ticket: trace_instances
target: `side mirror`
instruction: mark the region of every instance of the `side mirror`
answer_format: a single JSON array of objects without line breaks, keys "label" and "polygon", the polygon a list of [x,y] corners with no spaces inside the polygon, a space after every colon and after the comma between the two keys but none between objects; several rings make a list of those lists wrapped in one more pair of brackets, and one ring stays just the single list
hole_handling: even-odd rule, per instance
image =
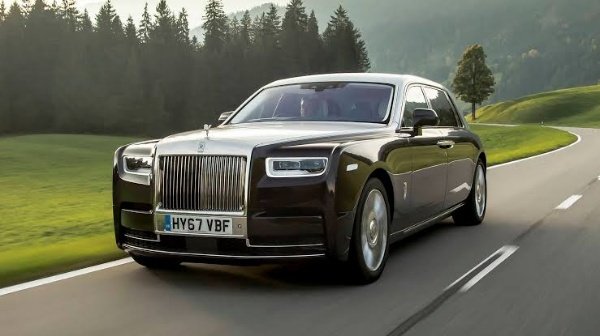
[{"label": "side mirror", "polygon": [[235,111],[230,111],[228,112],[224,112],[219,116],[218,120],[219,122],[223,122],[227,120],[234,112]]},{"label": "side mirror", "polygon": [[440,120],[437,114],[434,110],[418,108],[414,110],[413,115],[413,127],[416,132],[420,132],[421,129],[426,126],[436,126],[439,124]]}]

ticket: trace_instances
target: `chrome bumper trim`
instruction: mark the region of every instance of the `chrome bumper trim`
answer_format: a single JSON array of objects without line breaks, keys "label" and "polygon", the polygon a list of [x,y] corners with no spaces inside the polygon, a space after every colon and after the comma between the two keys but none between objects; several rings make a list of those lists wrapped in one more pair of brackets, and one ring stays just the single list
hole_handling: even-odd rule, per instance
[{"label": "chrome bumper trim", "polygon": [[132,239],[149,242],[160,242],[160,237],[161,236],[157,235],[157,239],[151,239],[143,238],[129,234],[124,234],[125,237]]},{"label": "chrome bumper trim", "polygon": [[314,244],[308,244],[288,245],[253,245],[251,244],[249,239],[246,239],[246,245],[247,247],[256,248],[294,248],[299,247],[297,248],[308,247],[322,247],[326,246],[322,243]]},{"label": "chrome bumper trim", "polygon": [[132,213],[134,214],[149,215],[153,215],[154,212],[152,210],[146,211],[139,210],[121,209],[122,212]]},{"label": "chrome bumper trim", "polygon": [[323,257],[326,255],[323,253],[313,254],[295,255],[263,256],[254,256],[232,255],[226,255],[206,254],[198,253],[176,252],[165,251],[143,248],[132,246],[127,244],[123,244],[123,248],[124,248],[126,252],[133,251],[137,251],[149,253],[154,254],[159,254],[175,256],[190,257],[201,257],[216,258],[239,259],[257,259],[255,260],[267,259],[306,258]]}]

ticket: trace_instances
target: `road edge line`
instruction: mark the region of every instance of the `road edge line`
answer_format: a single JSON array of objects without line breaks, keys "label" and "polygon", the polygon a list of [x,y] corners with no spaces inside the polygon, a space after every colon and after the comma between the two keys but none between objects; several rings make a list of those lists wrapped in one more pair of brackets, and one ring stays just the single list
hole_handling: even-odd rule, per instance
[{"label": "road edge line", "polygon": [[33,288],[80,276],[124,265],[133,262],[133,258],[125,258],[117,260],[93,266],[52,276],[15,285],[3,288],[0,288],[0,297],[10,294]]}]

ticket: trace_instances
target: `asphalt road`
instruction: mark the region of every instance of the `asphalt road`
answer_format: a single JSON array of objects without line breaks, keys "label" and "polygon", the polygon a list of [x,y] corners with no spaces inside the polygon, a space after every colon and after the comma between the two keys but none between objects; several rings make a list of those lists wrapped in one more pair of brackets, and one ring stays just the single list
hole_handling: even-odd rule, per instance
[{"label": "asphalt road", "polygon": [[[579,144],[552,154],[489,170],[489,206],[486,221],[479,227],[458,227],[447,221],[394,246],[382,278],[372,285],[361,287],[347,285],[339,274],[325,263],[301,263],[289,266],[236,267],[226,266],[190,265],[175,271],[149,271],[133,263],[6,295],[0,297],[0,335],[395,335],[596,335],[600,333],[600,168],[600,130],[569,129],[583,137]],[[580,199],[565,210],[555,208],[574,195],[581,195]]]}]

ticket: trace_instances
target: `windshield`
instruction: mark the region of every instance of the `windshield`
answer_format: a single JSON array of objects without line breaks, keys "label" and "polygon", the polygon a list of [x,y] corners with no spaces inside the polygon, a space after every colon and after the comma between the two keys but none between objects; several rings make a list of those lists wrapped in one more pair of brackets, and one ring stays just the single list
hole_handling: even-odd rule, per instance
[{"label": "windshield", "polygon": [[385,123],[388,117],[393,90],[392,85],[363,83],[335,82],[337,83],[314,83],[291,85],[269,88],[262,91],[239,111],[229,123],[233,124],[272,121],[337,121],[354,122]]}]

